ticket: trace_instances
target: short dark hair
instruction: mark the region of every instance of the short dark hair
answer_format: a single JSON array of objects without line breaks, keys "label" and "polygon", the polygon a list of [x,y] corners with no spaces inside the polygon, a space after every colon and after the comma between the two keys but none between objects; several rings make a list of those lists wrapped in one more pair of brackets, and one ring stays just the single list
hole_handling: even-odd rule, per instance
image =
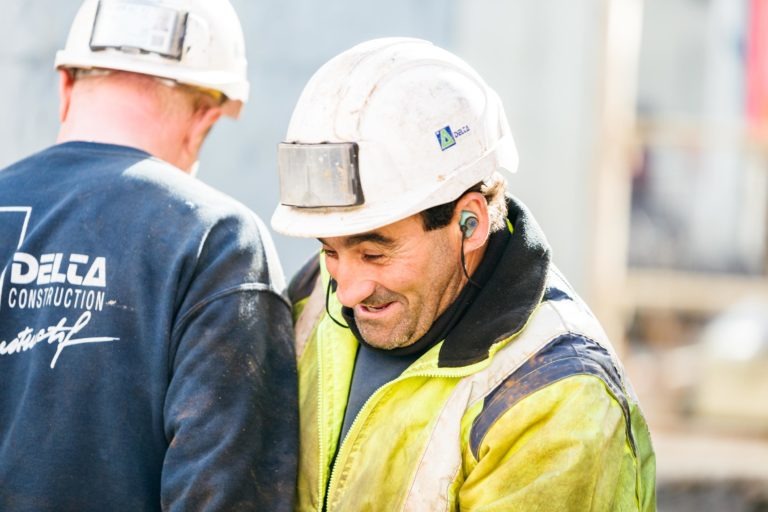
[{"label": "short dark hair", "polygon": [[465,191],[456,199],[450,202],[434,206],[420,213],[426,231],[439,229],[448,225],[453,218],[457,202],[466,194],[472,192],[480,192],[484,196],[489,207],[490,229],[491,233],[501,230],[506,226],[507,208],[505,196],[506,190],[506,183],[503,177],[499,173],[495,173],[490,178],[473,186]]}]

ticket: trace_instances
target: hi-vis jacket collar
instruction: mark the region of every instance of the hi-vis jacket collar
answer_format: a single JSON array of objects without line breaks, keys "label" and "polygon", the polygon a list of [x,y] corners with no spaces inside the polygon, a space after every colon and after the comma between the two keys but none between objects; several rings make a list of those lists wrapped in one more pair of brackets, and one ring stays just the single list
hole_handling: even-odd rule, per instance
[{"label": "hi-vis jacket collar", "polygon": [[[446,337],[440,349],[438,363],[439,367],[461,367],[487,359],[491,347],[521,330],[543,297],[551,257],[549,246],[540,227],[525,206],[512,196],[507,196],[508,218],[514,230],[500,259],[503,263],[496,267],[475,300],[455,327]],[[313,257],[293,278],[288,293],[293,304],[310,295],[320,273],[319,258]]]}]

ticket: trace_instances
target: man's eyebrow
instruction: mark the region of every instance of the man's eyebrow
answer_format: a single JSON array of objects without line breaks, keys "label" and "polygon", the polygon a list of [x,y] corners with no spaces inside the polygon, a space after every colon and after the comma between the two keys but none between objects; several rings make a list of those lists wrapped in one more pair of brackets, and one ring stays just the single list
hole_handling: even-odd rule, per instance
[{"label": "man's eyebrow", "polygon": [[[396,241],[377,232],[370,232],[372,233],[367,233],[345,237],[343,243],[344,247],[348,248],[367,242],[373,243],[387,247],[391,247],[395,245]],[[322,238],[318,238],[321,244],[330,245]]]}]

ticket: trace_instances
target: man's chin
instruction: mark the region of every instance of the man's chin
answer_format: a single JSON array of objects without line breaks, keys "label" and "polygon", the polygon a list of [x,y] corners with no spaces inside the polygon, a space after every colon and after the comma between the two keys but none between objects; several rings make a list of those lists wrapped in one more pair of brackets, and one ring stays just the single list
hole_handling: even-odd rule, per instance
[{"label": "man's chin", "polygon": [[379,349],[390,350],[406,346],[414,342],[405,336],[393,336],[391,330],[378,329],[366,329],[365,327],[358,324],[358,328],[363,338],[368,345]]}]

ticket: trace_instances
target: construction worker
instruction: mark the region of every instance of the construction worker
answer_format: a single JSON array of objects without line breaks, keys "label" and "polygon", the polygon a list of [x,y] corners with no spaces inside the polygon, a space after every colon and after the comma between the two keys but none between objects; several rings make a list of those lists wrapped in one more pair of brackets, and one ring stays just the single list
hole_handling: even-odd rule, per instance
[{"label": "construction worker", "polygon": [[524,204],[505,193],[506,181],[500,171],[516,171],[518,157],[500,99],[463,60],[423,40],[388,38],[365,42],[338,55],[320,68],[302,91],[278,154],[281,196],[271,221],[274,230],[291,236],[318,238],[323,250],[296,275],[288,289],[295,306],[301,420],[298,510],[358,511],[509,510],[655,510],[655,460],[647,426],[617,358],[597,320],[553,265],[545,237]]},{"label": "construction worker", "polygon": [[284,279],[265,225],[247,208],[191,177],[204,138],[221,115],[236,116],[248,95],[243,35],[237,15],[228,0],[85,0],[75,18],[65,48],[55,57],[60,76],[61,126],[57,144],[0,170],[0,511],[279,511],[293,508],[298,438],[297,388],[290,305],[283,295]]}]

